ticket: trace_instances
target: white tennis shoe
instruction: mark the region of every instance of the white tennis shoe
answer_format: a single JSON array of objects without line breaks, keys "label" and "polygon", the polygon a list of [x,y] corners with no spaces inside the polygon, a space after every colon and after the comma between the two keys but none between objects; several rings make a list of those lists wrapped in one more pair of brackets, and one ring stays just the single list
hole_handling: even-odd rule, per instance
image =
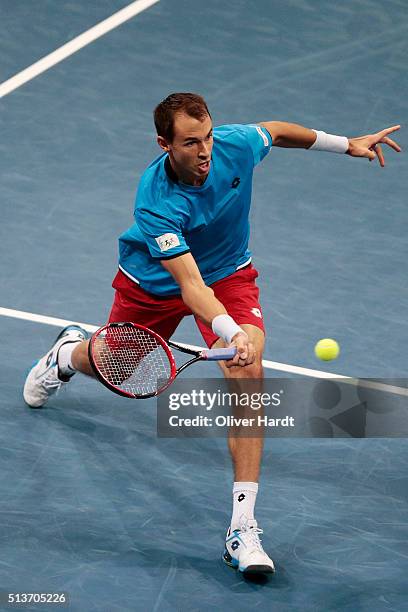
[{"label": "white tennis shoe", "polygon": [[263,533],[262,529],[258,528],[256,520],[252,519],[245,522],[240,528],[233,531],[229,528],[227,533],[223,558],[224,562],[231,567],[237,568],[241,572],[249,574],[254,574],[275,573],[275,568],[273,562],[263,549],[259,536]]},{"label": "white tennis shoe", "polygon": [[60,373],[58,365],[58,352],[63,344],[86,340],[88,336],[87,331],[76,325],[71,325],[66,327],[61,331],[52,347],[47,354],[34,364],[29,373],[24,384],[23,395],[25,401],[30,407],[35,408],[41,407],[46,403],[50,396],[57,392],[63,385],[68,383],[75,372],[74,370],[71,376],[64,376]]}]

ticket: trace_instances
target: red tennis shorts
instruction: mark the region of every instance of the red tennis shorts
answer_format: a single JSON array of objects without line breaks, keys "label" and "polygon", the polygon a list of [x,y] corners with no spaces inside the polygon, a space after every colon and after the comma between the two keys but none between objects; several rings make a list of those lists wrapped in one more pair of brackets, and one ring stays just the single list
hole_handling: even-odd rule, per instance
[{"label": "red tennis shorts", "polygon": [[[143,325],[155,331],[166,340],[172,336],[184,316],[192,315],[191,311],[184,303],[180,295],[172,296],[159,296],[146,292],[137,284],[119,270],[114,279],[112,285],[115,290],[115,296],[108,322],[123,322],[128,321]],[[258,275],[257,270],[251,264],[227,277],[220,280],[211,285],[216,297],[225,307],[229,315],[239,324],[251,324],[259,328],[265,333],[261,307],[259,303],[259,289],[255,282]],[[211,347],[218,338],[209,327],[195,317],[198,327],[207,346]]]}]

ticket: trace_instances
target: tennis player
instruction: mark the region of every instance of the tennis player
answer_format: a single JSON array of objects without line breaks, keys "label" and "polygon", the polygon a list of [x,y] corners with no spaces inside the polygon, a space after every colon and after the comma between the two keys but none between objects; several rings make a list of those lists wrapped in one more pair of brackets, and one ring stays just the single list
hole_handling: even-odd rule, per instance
[{"label": "tennis player", "polygon": [[[132,321],[153,329],[166,339],[170,338],[184,316],[192,314],[208,347],[237,346],[237,353],[233,360],[220,363],[225,376],[232,380],[261,379],[265,331],[256,279],[259,274],[252,263],[249,248],[249,216],[254,167],[275,147],[292,147],[376,159],[384,166],[382,143],[400,152],[400,148],[388,135],[400,128],[392,127],[371,135],[348,139],[288,123],[273,121],[249,125],[225,125],[213,128],[210,112],[202,96],[190,93],[176,93],[170,95],[155,108],[154,115],[157,139],[163,153],[152,162],[141,177],[135,205],[135,224],[119,237],[119,268],[112,285],[116,290],[109,322]],[[233,509],[223,557],[226,563],[244,572],[274,572],[274,563],[263,549],[259,537],[261,533],[254,516],[262,452],[262,437],[231,437],[228,442],[234,466]],[[55,391],[70,381],[76,370],[92,376],[87,353],[87,333],[78,326],[69,326],[63,330],[50,350],[32,369],[24,384],[24,400],[33,408],[41,407]]]}]

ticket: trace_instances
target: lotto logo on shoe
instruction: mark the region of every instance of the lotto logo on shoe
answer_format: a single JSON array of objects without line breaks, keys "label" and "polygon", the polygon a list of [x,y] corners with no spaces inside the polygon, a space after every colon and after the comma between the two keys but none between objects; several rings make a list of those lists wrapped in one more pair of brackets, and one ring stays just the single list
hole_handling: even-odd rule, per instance
[{"label": "lotto logo on shoe", "polygon": [[163,235],[155,238],[155,239],[158,244],[160,248],[160,251],[164,252],[176,246],[180,246],[180,242],[179,239],[177,235],[172,233],[167,233]]},{"label": "lotto logo on shoe", "polygon": [[245,496],[242,492],[238,497],[238,502],[242,502],[245,498]]},{"label": "lotto logo on shoe", "polygon": [[256,308],[252,308],[251,312],[257,317],[260,318],[262,318],[262,314],[260,310],[261,309]]}]

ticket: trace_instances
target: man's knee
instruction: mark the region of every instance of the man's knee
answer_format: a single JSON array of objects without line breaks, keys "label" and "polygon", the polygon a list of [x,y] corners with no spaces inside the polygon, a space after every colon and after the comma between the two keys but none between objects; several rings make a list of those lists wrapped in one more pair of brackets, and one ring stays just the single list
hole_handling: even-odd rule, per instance
[{"label": "man's knee", "polygon": [[263,368],[261,362],[256,362],[254,363],[243,367],[239,366],[234,366],[230,368],[223,368],[226,378],[245,379],[263,379]]}]

